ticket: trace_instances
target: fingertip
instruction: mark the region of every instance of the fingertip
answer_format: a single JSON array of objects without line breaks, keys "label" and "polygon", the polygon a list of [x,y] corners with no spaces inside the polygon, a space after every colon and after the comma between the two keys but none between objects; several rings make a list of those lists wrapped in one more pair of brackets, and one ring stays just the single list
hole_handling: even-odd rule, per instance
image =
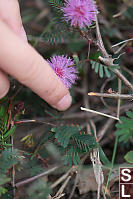
[{"label": "fingertip", "polygon": [[66,95],[54,105],[51,106],[53,107],[60,111],[64,111],[67,110],[70,106],[72,102],[72,98],[69,93]]}]

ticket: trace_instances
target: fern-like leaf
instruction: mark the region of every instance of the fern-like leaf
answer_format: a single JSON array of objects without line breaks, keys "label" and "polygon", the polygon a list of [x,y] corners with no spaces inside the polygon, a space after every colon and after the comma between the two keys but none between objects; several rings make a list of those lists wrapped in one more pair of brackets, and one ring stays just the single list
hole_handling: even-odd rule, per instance
[{"label": "fern-like leaf", "polygon": [[66,31],[57,31],[59,32],[55,31],[51,33],[50,32],[45,34],[43,38],[43,42],[44,41],[48,43],[53,45],[54,44],[58,44],[63,42],[63,40],[64,42],[67,36]]},{"label": "fern-like leaf", "polygon": [[54,8],[59,12],[61,12],[61,8],[63,7],[63,3],[59,0],[49,0],[50,5]]},{"label": "fern-like leaf", "polygon": [[104,65],[98,62],[94,61],[91,60],[91,65],[92,69],[94,69],[96,73],[98,73],[101,78],[103,78],[105,76],[108,78],[112,77],[111,76],[111,74],[107,67],[107,66]]},{"label": "fern-like leaf", "polygon": [[4,134],[5,133],[8,120],[8,114],[6,109],[2,104],[0,107],[0,134]]},{"label": "fern-like leaf", "polygon": [[60,144],[60,145],[64,147],[64,148],[67,147],[70,141],[70,140],[74,134],[78,134],[79,132],[79,130],[77,126],[61,126],[57,128],[54,128],[51,130],[55,132],[55,137]]},{"label": "fern-like leaf", "polygon": [[75,126],[71,125],[72,126],[61,126],[57,128],[53,128],[52,131],[53,132],[55,133],[55,137],[60,145],[59,147],[58,147],[60,151],[64,152],[65,154],[63,157],[65,164],[69,164],[70,165],[74,164],[76,165],[81,164],[81,162],[80,158],[81,154],[90,152],[93,149],[98,147],[98,145],[94,136],[92,135],[85,134],[80,130],[79,126]]},{"label": "fern-like leaf", "polygon": [[116,124],[117,130],[115,133],[116,136],[120,136],[119,141],[122,142],[127,142],[128,140],[133,138],[133,108],[132,111],[130,111],[126,112],[127,117],[121,117],[120,119],[122,123],[118,123]]}]

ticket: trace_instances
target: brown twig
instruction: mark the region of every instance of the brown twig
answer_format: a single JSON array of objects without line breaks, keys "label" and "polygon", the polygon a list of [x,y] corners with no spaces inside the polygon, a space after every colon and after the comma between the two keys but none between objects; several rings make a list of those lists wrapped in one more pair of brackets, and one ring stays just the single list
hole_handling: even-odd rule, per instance
[{"label": "brown twig", "polygon": [[79,177],[77,172],[74,184],[72,190],[68,199],[72,199],[74,193],[79,180]]},{"label": "brown twig", "polygon": [[[59,189],[55,196],[54,197],[54,198],[58,198],[59,196],[59,199],[62,194],[69,181],[71,178],[71,176],[68,176],[63,184]],[[64,195],[64,194],[63,193],[63,195]]]},{"label": "brown twig", "polygon": [[70,174],[72,172],[73,173],[75,171],[76,167],[74,168],[72,167],[67,171],[68,172],[63,175],[58,179],[51,185],[51,188],[54,188],[67,178]]},{"label": "brown twig", "polygon": [[35,180],[45,175],[47,175],[53,172],[60,167],[58,166],[56,166],[42,173],[27,179],[22,181],[15,184],[15,187],[19,187],[23,185],[27,184],[34,181]]},{"label": "brown twig", "polygon": [[104,93],[99,93],[91,92],[87,94],[90,96],[102,97],[109,98],[117,99],[132,100],[133,99],[133,95],[125,94],[114,93],[110,94]]},{"label": "brown twig", "polygon": [[[106,86],[108,82],[112,81],[115,77],[114,75],[113,77],[111,77],[105,80],[100,90],[100,93],[104,93],[105,89]],[[101,97],[101,101],[102,101],[105,107],[107,107],[107,109],[108,109],[112,112],[114,112],[114,107],[111,106],[107,104],[107,103],[103,97]]]},{"label": "brown twig", "polygon": [[[99,132],[97,133],[98,137],[98,141],[102,141],[101,140],[111,125],[112,124],[115,122],[114,120],[110,118],[110,119],[107,120],[107,121]],[[130,106],[126,108],[125,105],[123,106],[121,106],[120,111],[121,115],[122,114],[126,111],[127,111],[132,108],[132,104],[130,108]],[[101,145],[103,144],[102,142]]]},{"label": "brown twig", "polygon": [[99,49],[102,53],[105,58],[109,58],[109,56],[104,46],[100,31],[97,17],[97,13],[95,14],[96,22],[96,31],[97,41],[97,45],[99,48]]},{"label": "brown twig", "polygon": [[122,66],[120,67],[130,75],[133,76],[133,72],[124,66]]},{"label": "brown twig", "polygon": [[108,122],[105,122],[104,126],[102,128],[98,133],[98,137],[97,135],[98,139],[98,142],[100,142],[100,141],[103,137],[109,128],[114,122],[114,120],[110,118],[106,121]]}]

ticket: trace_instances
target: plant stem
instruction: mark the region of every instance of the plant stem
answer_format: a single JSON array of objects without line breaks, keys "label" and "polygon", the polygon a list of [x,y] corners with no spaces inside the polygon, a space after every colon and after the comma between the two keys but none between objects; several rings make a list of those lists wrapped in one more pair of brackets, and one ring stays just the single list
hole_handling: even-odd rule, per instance
[{"label": "plant stem", "polygon": [[99,93],[91,92],[87,94],[90,96],[102,97],[109,98],[118,99],[131,100],[133,99],[133,95],[129,95],[116,93],[109,94],[105,93]]},{"label": "plant stem", "polygon": [[119,122],[119,118],[109,115],[99,112],[89,109],[81,107],[80,106],[81,110],[93,113],[104,116],[104,117],[108,117],[114,119],[114,120],[118,120]]},{"label": "plant stem", "polygon": [[42,173],[27,179],[22,181],[15,184],[15,187],[18,187],[29,183],[45,175],[47,175],[59,168],[60,167],[56,166]]},{"label": "plant stem", "polygon": [[[100,31],[99,25],[98,23],[97,14],[95,15],[96,19],[96,31],[97,41],[96,43],[99,49],[103,56],[102,58],[100,55],[98,59],[102,61],[102,63],[104,63],[107,67],[108,65],[108,67],[113,65],[116,66],[113,63],[114,59],[108,54],[104,46]],[[133,86],[121,73],[118,69],[114,68],[113,71],[117,76],[128,88],[132,90],[133,93]]]},{"label": "plant stem", "polygon": [[108,177],[106,185],[106,190],[108,187],[110,178],[113,168],[115,157],[118,143],[118,135],[115,140],[114,148],[113,153],[111,164],[111,166]]}]

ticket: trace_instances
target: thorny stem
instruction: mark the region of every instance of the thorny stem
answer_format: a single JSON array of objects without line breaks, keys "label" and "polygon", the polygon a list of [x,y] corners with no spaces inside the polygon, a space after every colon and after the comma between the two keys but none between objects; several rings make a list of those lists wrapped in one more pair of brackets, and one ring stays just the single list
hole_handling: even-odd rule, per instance
[{"label": "thorny stem", "polygon": [[122,79],[122,81],[128,88],[132,90],[133,93],[133,86],[121,73],[118,69],[114,69],[113,71],[117,76],[121,81]]},{"label": "thorny stem", "polygon": [[97,41],[97,45],[99,48],[99,49],[102,53],[105,58],[109,58],[109,56],[104,46],[100,31],[100,30],[97,17],[97,13],[95,14],[96,24],[96,31]]},{"label": "thorny stem", "polygon": [[[109,67],[109,66],[114,65],[113,63],[114,59],[112,58],[111,57],[107,52],[104,46],[100,31],[97,17],[97,14],[95,15],[96,19],[96,31],[97,41],[97,45],[101,53],[102,53],[103,57],[99,56],[100,59],[98,60],[100,60],[106,65]],[[123,76],[119,70],[115,68],[113,71],[117,76],[128,88],[132,90],[133,93],[133,85]]]}]

